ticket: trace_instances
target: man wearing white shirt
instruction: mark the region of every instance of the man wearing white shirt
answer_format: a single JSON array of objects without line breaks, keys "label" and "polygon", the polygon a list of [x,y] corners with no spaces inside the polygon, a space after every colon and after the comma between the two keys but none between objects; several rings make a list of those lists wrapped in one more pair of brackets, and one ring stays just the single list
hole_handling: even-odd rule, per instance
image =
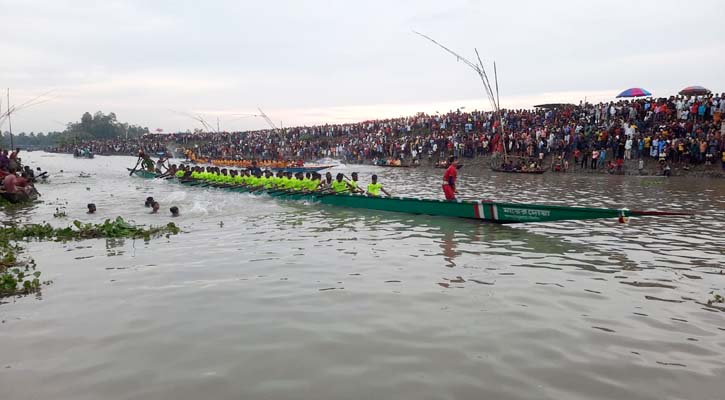
[{"label": "man wearing white shirt", "polygon": [[631,151],[633,143],[632,137],[628,135],[625,144],[625,159],[629,160],[630,158],[631,160]]}]

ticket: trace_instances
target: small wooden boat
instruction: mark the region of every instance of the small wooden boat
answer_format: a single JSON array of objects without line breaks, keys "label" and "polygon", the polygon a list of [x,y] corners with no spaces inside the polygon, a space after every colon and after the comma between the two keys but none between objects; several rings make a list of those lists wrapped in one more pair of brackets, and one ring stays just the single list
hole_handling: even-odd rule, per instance
[{"label": "small wooden boat", "polygon": [[418,164],[403,164],[399,165],[393,164],[374,164],[379,167],[396,168],[415,168],[419,166]]},{"label": "small wooden boat", "polygon": [[497,168],[491,168],[492,171],[496,172],[509,173],[530,174],[542,174],[546,171],[542,169],[526,170],[510,169],[512,170]]},{"label": "small wooden boat", "polygon": [[91,152],[79,151],[75,151],[73,155],[75,159],[76,158],[83,158],[92,159],[94,158],[94,154]]},{"label": "small wooden boat", "polygon": [[294,166],[290,167],[283,167],[272,168],[270,169],[276,172],[285,172],[298,173],[317,172],[326,169],[332,168],[332,165],[323,165],[315,166],[312,165],[308,166],[302,166],[298,167]]},{"label": "small wooden boat", "polygon": [[39,193],[36,189],[31,187],[31,189],[27,191],[20,191],[13,193],[9,193],[4,191],[0,191],[0,196],[7,201],[14,204],[25,203],[30,202],[35,200],[39,197]]},{"label": "small wooden boat", "polygon": [[[264,194],[286,200],[299,200],[334,206],[352,208],[438,216],[463,218],[505,224],[509,223],[544,222],[566,220],[583,220],[607,218],[617,218],[622,219],[632,216],[659,216],[688,215],[690,213],[654,211],[637,211],[624,208],[618,209],[592,208],[498,202],[484,200],[476,201],[451,201],[402,197],[371,197],[363,195],[322,193],[312,192],[298,192],[274,189],[270,190],[255,190],[251,192],[249,187],[236,185],[227,185],[213,184],[205,181],[169,178],[182,184],[192,186],[213,187],[233,192],[249,192],[255,194]],[[143,178],[154,179],[159,175],[146,171],[134,171],[136,175]]]},{"label": "small wooden boat", "polygon": [[[436,163],[435,165],[434,163],[434,168],[445,169],[447,169],[449,165],[447,164],[449,163]],[[459,169],[463,168],[464,164],[457,164],[456,169]]]}]

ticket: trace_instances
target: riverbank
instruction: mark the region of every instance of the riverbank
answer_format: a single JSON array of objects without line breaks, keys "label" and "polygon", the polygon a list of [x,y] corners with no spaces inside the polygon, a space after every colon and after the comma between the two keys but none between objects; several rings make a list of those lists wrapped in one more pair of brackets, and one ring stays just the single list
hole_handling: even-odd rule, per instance
[{"label": "riverbank", "polygon": [[[671,166],[672,176],[683,176],[699,178],[725,178],[725,171],[719,163],[707,166],[702,164],[697,165],[674,163],[669,166]],[[658,161],[650,158],[644,158],[643,169],[639,170],[639,160],[624,160],[622,172],[614,173],[616,175],[641,176],[663,176],[662,164]],[[558,173],[592,175],[614,175],[605,168],[601,168],[593,169],[589,168],[590,163],[587,163],[587,168],[580,168],[580,165],[574,165],[573,160],[570,161],[569,169],[565,172],[557,172],[553,171],[550,158],[545,158],[543,165],[547,173],[560,174]],[[486,169],[490,168],[491,162],[493,157],[489,154],[472,158],[460,158],[459,163],[476,168],[482,168]],[[421,161],[421,165],[433,167],[438,161],[425,159]]]},{"label": "riverbank", "polygon": [[[725,171],[719,161],[712,165],[675,163],[671,163],[671,176],[681,176],[697,178],[725,178]],[[639,160],[625,160],[622,171],[614,174],[633,176],[662,176],[663,172],[661,162],[645,156],[643,168],[639,170]],[[489,170],[493,158],[491,154],[487,154],[469,158],[465,157],[459,158],[459,163],[468,166],[467,170],[474,168]],[[570,167],[565,173],[570,174],[599,175],[613,175],[605,168],[581,168],[570,160]],[[437,157],[422,157],[417,166],[434,168],[442,159]],[[564,173],[553,171],[551,157],[544,158],[543,166],[547,173]],[[358,165],[375,166],[375,160],[364,160],[363,163],[351,162],[346,162],[349,166]],[[99,156],[131,156],[121,153],[113,154],[99,154]],[[314,158],[305,158],[305,163],[317,163],[318,159]],[[411,165],[410,160],[405,160],[403,165]],[[52,154],[64,154],[66,153],[46,152]],[[182,161],[175,161],[182,164]]]}]

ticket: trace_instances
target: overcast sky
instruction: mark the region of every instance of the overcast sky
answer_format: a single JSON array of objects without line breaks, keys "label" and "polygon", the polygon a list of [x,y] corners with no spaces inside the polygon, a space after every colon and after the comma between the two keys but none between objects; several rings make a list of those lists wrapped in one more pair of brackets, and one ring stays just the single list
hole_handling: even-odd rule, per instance
[{"label": "overcast sky", "polygon": [[[718,0],[693,2],[677,1],[396,1],[169,1],[0,0],[0,88],[10,87],[15,105],[52,89],[51,101],[14,114],[13,132],[62,130],[67,122],[79,120],[83,111],[115,111],[120,121],[171,131],[200,127],[194,120],[171,111],[199,113],[215,124],[218,116],[222,129],[237,130],[267,127],[261,118],[234,116],[261,108],[276,122],[288,125],[354,121],[378,117],[448,110],[459,106],[489,108],[477,76],[454,58],[410,31],[414,29],[427,34],[470,59],[476,46],[486,62],[497,61],[502,107],[520,107],[545,102],[612,99],[619,91],[634,86],[643,87],[658,95],[669,95],[688,85],[700,84],[718,92],[725,90],[725,6]],[[3,90],[2,109],[7,108]]]}]

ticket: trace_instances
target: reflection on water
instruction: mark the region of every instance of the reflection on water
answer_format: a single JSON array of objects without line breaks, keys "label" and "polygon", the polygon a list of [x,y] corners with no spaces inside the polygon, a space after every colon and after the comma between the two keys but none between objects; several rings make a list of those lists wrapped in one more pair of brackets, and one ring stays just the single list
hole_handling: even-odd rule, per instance
[{"label": "reflection on water", "polygon": [[[155,196],[165,212],[172,205],[180,206],[182,217],[174,220],[188,233],[158,240],[96,240],[68,243],[27,243],[27,247],[52,285],[43,290],[43,299],[23,298],[0,306],[0,343],[11,343],[0,352],[0,383],[7,398],[119,398],[389,398],[392,391],[396,398],[604,399],[721,398],[725,363],[725,321],[719,305],[707,305],[712,291],[723,293],[725,183],[715,180],[649,179],[604,176],[546,175],[534,177],[503,176],[469,168],[462,170],[461,193],[464,197],[589,206],[698,210],[693,217],[665,219],[631,219],[629,225],[606,220],[503,226],[442,218],[335,208],[129,178],[122,170],[136,159],[107,157],[84,160],[32,152],[28,157],[50,171],[52,183],[40,187],[44,203],[6,212],[6,219],[67,225],[74,219],[88,220],[84,205],[91,200],[99,206],[94,222],[119,215],[142,224],[164,224],[171,220],[167,214],[152,215],[142,206],[146,196]],[[359,170],[363,183],[372,172],[395,194],[439,197],[440,170],[340,166],[347,172]],[[57,207],[65,207],[65,218],[53,217]]]}]

